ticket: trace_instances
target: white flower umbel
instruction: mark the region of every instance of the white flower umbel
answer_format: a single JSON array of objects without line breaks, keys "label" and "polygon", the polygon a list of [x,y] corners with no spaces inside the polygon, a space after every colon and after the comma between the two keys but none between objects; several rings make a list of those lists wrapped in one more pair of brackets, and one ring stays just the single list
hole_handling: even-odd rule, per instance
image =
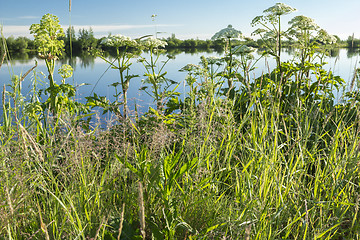
[{"label": "white flower umbel", "polygon": [[247,46],[248,45],[240,45],[242,46],[238,46],[234,47],[233,51],[235,54],[246,55],[251,53],[255,51],[255,48]]},{"label": "white flower umbel", "polygon": [[149,38],[145,40],[142,43],[145,48],[152,49],[161,47],[164,48],[167,44],[168,43],[159,39],[153,38]]},{"label": "white flower umbel", "polygon": [[191,72],[192,71],[196,71],[201,69],[199,65],[192,64],[188,64],[186,65],[178,71],[184,72],[185,71]]},{"label": "white flower umbel", "polygon": [[337,39],[332,35],[328,34],[324,29],[322,29],[318,31],[318,34],[315,39],[320,42],[324,44],[332,44],[336,43]]},{"label": "white flower umbel", "polygon": [[101,44],[108,46],[117,47],[135,47],[137,44],[137,42],[129,37],[118,34],[116,35],[111,35],[105,38],[101,41]]},{"label": "white flower umbel", "polygon": [[58,69],[58,73],[63,79],[70,78],[73,74],[73,69],[70,65],[66,64],[64,64]]},{"label": "white flower umbel", "polygon": [[283,3],[276,3],[275,5],[263,11],[263,13],[270,15],[274,15],[279,16],[288,14],[296,11],[296,9]]},{"label": "white flower umbel", "polygon": [[215,34],[211,39],[211,40],[226,39],[237,39],[242,38],[242,32],[233,28],[232,25],[228,25],[228,27],[223,29],[216,33]]},{"label": "white flower umbel", "polygon": [[290,29],[309,30],[317,30],[319,27],[312,18],[311,18],[305,16],[301,15],[295,17],[288,22],[291,25]]},{"label": "white flower umbel", "polygon": [[220,60],[221,62],[221,58],[214,56],[209,56],[211,57],[207,57],[206,60],[208,63],[209,64],[211,65],[219,63]]}]

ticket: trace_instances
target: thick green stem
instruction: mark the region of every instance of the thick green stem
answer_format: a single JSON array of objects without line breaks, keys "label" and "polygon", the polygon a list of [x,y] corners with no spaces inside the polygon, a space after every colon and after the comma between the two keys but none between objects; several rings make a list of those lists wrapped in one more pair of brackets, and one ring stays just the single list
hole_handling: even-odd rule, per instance
[{"label": "thick green stem", "polygon": [[161,97],[159,96],[158,81],[158,77],[155,70],[155,63],[153,57],[153,50],[151,47],[150,52],[151,62],[152,75],[153,79],[152,81],[154,92],[156,102],[157,106],[157,110],[161,110]]},{"label": "thick green stem", "polygon": [[53,60],[49,60],[47,59],[45,60],[49,75],[48,74],[48,78],[50,83],[50,110],[54,116],[57,114],[56,103],[56,93],[54,87],[55,89],[55,84],[53,76],[55,61]]},{"label": "thick green stem", "polygon": [[228,38],[229,55],[230,59],[229,61],[229,65],[228,68],[229,66],[228,79],[228,84],[229,90],[231,90],[233,86],[232,71],[232,59],[233,61],[232,51],[231,40],[232,39]]},{"label": "thick green stem", "polygon": [[121,83],[123,95],[123,114],[124,118],[127,118],[127,92],[128,88],[127,83],[124,78],[123,71],[125,70],[123,70],[125,58],[126,51],[125,49],[124,53],[120,54],[120,51],[118,47],[117,49],[117,55],[119,71]]},{"label": "thick green stem", "polygon": [[281,51],[281,29],[280,14],[278,17],[278,28],[277,45],[278,45],[277,48],[278,48],[277,61],[278,68],[280,72],[280,76],[282,72],[281,65],[281,57],[280,59]]}]

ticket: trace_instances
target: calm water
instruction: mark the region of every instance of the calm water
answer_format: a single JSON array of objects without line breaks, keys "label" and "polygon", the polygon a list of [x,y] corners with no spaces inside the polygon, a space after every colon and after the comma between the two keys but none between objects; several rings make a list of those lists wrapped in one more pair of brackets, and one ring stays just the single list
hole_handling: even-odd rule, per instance
[{"label": "calm water", "polygon": [[[113,101],[114,89],[110,84],[120,81],[118,70],[112,69],[108,69],[108,64],[99,58],[85,58],[75,57],[71,60],[71,64],[74,68],[74,76],[66,81],[69,83],[77,85],[84,83],[88,85],[78,88],[77,97],[80,101],[85,102],[85,97],[90,95],[91,91],[101,96],[105,96]],[[10,76],[13,74],[17,75],[22,74],[35,65],[35,60],[39,61],[35,73],[29,74],[23,83],[23,94],[27,95],[30,90],[36,74],[47,84],[40,72],[46,73],[46,67],[43,60],[34,58],[28,58],[30,59],[14,60],[8,65],[4,63],[0,71],[0,83],[2,87],[5,84],[10,84]],[[326,70],[332,70],[334,74],[342,77],[346,82],[350,82],[353,76],[354,69],[359,66],[359,52],[350,52],[346,49],[341,49],[332,56],[327,59],[328,64],[325,67]],[[183,53],[177,54],[175,59],[168,62],[164,69],[167,73],[166,77],[180,83],[178,88],[179,92],[184,92],[184,80],[187,73],[178,71],[188,63],[198,64],[202,55],[206,57],[214,56],[221,57],[219,53],[211,53],[201,52],[199,53]],[[131,74],[137,74],[141,76],[131,80],[128,96],[129,100],[129,104],[133,107],[135,102],[142,107],[143,111],[153,104],[152,100],[145,92],[137,90],[143,86],[142,83],[144,68],[142,64],[135,61],[131,67]],[[271,58],[259,60],[254,71],[254,76],[259,76],[263,72],[267,72],[268,66],[264,63],[267,62],[271,70],[275,65],[275,61]],[[55,77],[56,81],[60,82],[60,78],[57,73],[57,68],[63,63],[69,64],[70,59],[59,61],[55,73]],[[286,60],[292,58],[291,53],[285,51],[282,56],[282,60]],[[146,54],[142,55],[148,59]],[[164,55],[163,60],[167,60]]]}]

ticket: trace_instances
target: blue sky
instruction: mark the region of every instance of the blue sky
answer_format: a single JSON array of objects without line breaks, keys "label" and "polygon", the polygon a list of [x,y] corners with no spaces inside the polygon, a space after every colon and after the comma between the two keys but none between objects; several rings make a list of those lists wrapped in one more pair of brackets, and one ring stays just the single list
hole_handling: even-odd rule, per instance
[{"label": "blue sky", "polygon": [[[253,18],[262,14],[263,10],[272,6],[279,1],[267,0],[183,0],[179,1],[161,0],[72,0],[71,14],[69,11],[69,0],[1,0],[0,17],[0,23],[3,27],[4,36],[25,36],[30,37],[29,28],[32,23],[38,23],[44,14],[51,13],[59,17],[61,23],[65,28],[71,23],[76,29],[92,27],[96,37],[106,36],[110,33],[126,35],[134,38],[149,34],[154,34],[155,30],[162,32],[158,37],[169,37],[173,32],[177,38],[184,39],[194,38],[205,39],[210,39],[213,34],[230,24],[235,28],[242,31],[244,35],[249,37],[254,28],[249,25]],[[288,22],[292,17],[303,15],[313,18],[318,25],[332,34],[338,35],[343,40],[354,33],[356,38],[360,38],[360,0],[285,0],[281,1],[299,10],[289,15],[284,18],[284,23]],[[154,22],[150,16],[154,14],[158,15]]]}]

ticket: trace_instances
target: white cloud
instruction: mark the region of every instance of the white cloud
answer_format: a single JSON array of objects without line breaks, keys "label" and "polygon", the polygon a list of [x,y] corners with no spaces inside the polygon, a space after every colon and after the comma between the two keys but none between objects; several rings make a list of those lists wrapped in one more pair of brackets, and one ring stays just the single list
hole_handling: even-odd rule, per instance
[{"label": "white cloud", "polygon": [[[167,27],[178,27],[183,25],[179,25],[173,24],[174,25],[162,24],[158,24],[158,25],[73,25],[74,28],[77,33],[79,29],[88,29],[91,27],[96,37],[103,36],[107,35],[110,31],[114,34],[115,34],[120,31],[123,31],[141,29],[155,28],[155,26],[158,28]],[[7,37],[12,36],[16,37],[20,36],[31,37],[29,29],[31,27],[29,26],[16,25],[6,26],[7,25],[3,26],[3,32],[6,38]],[[63,25],[62,27],[65,29],[70,25]]]},{"label": "white cloud", "polygon": [[18,19],[40,19],[40,17],[36,16],[20,16],[22,17],[18,17]]},{"label": "white cloud", "polygon": [[13,25],[11,26],[2,26],[3,28],[3,33],[5,37],[13,36],[16,37],[20,36],[31,37],[29,29],[30,27],[31,26]]}]

